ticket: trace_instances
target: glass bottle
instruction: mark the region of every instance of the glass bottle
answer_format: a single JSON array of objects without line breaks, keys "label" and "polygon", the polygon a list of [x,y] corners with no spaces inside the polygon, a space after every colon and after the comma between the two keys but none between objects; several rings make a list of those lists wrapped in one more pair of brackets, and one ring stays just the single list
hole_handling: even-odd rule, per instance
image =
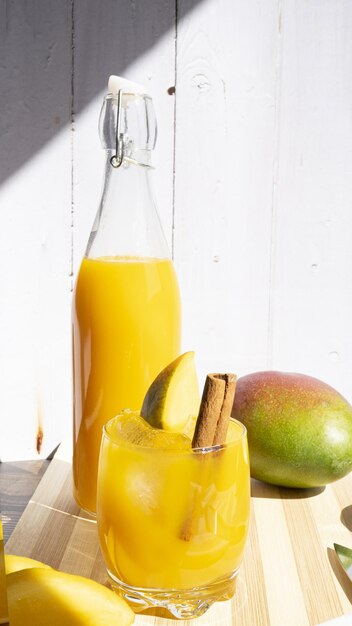
[{"label": "glass bottle", "polygon": [[97,468],[103,424],[123,409],[140,410],[144,396],[151,382],[161,370],[180,353],[180,301],[177,279],[157,213],[150,180],[151,155],[156,139],[156,122],[151,98],[139,86],[118,77],[110,77],[108,94],[104,100],[100,118],[100,136],[106,155],[105,175],[101,201],[75,285],[73,303],[74,454],[73,459],[74,493],[77,503],[88,511],[95,513]]}]

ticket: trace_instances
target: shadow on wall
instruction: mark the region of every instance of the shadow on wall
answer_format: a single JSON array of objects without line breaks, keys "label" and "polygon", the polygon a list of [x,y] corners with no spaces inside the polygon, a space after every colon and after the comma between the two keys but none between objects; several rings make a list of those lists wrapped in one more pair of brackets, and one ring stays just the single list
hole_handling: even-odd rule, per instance
[{"label": "shadow on wall", "polygon": [[0,185],[29,159],[66,125],[100,92],[106,87],[107,77],[113,73],[123,75],[126,68],[157,42],[164,33],[172,29],[175,33],[179,3],[183,16],[202,0],[150,0],[143,2],[136,0],[60,0],[4,0],[0,5],[0,134],[1,140],[0,163]]}]

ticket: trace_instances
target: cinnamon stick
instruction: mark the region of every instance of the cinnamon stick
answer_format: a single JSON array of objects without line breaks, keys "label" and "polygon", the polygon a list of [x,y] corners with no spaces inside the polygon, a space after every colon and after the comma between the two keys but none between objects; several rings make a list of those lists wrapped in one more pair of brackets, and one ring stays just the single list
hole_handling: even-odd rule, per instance
[{"label": "cinnamon stick", "polygon": [[220,445],[225,442],[229,422],[235,393],[236,382],[237,378],[234,374],[228,373],[222,374],[217,373],[213,374],[208,374],[206,380],[202,396],[199,413],[192,442],[192,448],[207,447],[214,445]]},{"label": "cinnamon stick", "polygon": [[[234,397],[237,377],[233,374],[229,373],[223,374],[215,373],[217,374],[208,374],[206,380],[202,396],[199,413],[192,442],[192,448],[210,447],[213,445],[220,445],[225,443]],[[183,526],[181,533],[181,539],[189,541],[193,533],[193,525],[196,507],[196,501],[194,501],[189,514]]]}]

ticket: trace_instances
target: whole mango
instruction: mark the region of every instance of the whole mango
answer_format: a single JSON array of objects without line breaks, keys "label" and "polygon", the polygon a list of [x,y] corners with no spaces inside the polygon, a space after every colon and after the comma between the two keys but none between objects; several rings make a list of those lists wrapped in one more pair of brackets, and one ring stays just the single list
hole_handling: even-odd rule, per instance
[{"label": "whole mango", "polygon": [[254,478],[281,486],[302,488],[322,486],[343,477],[352,470],[352,407],[343,396],[327,384],[315,378],[302,374],[273,371],[264,371],[251,374],[238,378],[232,416],[243,423],[247,427],[251,470],[251,474]]}]

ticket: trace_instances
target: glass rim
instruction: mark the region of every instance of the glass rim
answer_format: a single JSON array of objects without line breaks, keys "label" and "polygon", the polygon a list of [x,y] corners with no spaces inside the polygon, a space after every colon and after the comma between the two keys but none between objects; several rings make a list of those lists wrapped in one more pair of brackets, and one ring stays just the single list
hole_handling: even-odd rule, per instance
[{"label": "glass rim", "polygon": [[[121,443],[130,448],[138,450],[152,451],[155,453],[174,453],[186,455],[195,454],[208,454],[238,446],[247,436],[247,429],[245,425],[237,419],[230,417],[230,422],[234,423],[239,426],[241,430],[235,438],[230,441],[224,443],[201,447],[187,449],[183,449],[163,447],[158,447],[131,442],[123,437],[114,435],[108,432],[108,427],[123,414],[126,412],[122,411],[116,415],[105,423],[102,428],[103,434],[109,441],[115,445],[121,445]],[[140,416],[140,412],[131,410],[128,414]],[[171,433],[172,435],[172,431],[163,431]],[[150,428],[153,428],[149,423]],[[178,434],[174,432],[173,434]]]}]

